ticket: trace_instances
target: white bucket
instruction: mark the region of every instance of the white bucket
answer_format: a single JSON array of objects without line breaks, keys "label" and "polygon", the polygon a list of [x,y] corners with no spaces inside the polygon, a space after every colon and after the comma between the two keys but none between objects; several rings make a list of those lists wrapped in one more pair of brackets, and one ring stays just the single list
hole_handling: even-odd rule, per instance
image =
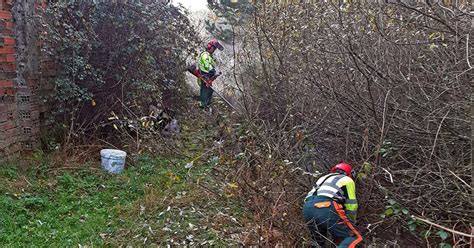
[{"label": "white bucket", "polygon": [[112,149],[102,149],[100,152],[101,157],[101,161],[102,167],[110,173],[119,174],[124,170],[126,156],[126,152],[120,150]]}]

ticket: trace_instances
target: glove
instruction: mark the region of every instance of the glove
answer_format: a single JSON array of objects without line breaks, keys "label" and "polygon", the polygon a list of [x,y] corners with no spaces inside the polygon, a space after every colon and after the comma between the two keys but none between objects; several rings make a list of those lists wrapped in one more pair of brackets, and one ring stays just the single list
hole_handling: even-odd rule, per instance
[{"label": "glove", "polygon": [[216,71],[214,68],[210,70],[209,71],[207,74],[209,78],[211,78],[215,76],[216,75]]},{"label": "glove", "polygon": [[222,74],[223,73],[219,71],[219,72],[214,74],[211,79],[212,81],[216,79],[216,78]]}]

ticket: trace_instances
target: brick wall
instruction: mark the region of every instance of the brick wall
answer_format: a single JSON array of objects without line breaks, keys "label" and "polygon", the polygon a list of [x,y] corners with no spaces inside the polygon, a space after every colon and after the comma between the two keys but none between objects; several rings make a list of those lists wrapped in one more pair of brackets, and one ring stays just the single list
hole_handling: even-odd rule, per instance
[{"label": "brick wall", "polygon": [[21,149],[20,138],[20,128],[18,124],[18,119],[19,115],[17,105],[18,103],[16,77],[16,65],[15,48],[16,42],[13,36],[12,0],[0,0],[0,156],[16,152]]},{"label": "brick wall", "polygon": [[46,0],[17,1],[9,0],[0,0],[0,159],[17,152],[31,150],[39,146],[40,120],[46,109],[40,98],[40,92],[52,73],[50,63],[41,59],[38,38],[38,30],[34,21],[34,15],[39,8],[45,7]]}]

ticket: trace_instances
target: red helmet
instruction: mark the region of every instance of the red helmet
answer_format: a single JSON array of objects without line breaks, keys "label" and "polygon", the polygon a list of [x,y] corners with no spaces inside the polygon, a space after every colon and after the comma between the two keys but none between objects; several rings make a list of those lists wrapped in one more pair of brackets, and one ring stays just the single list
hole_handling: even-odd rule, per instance
[{"label": "red helmet", "polygon": [[338,171],[342,171],[344,172],[346,176],[348,176],[352,178],[354,178],[354,173],[352,169],[352,166],[346,163],[342,162],[342,163],[337,164],[331,168],[331,173],[334,173]]},{"label": "red helmet", "polygon": [[207,45],[207,50],[211,50],[212,48],[216,48],[220,50],[223,50],[223,46],[219,43],[217,39],[215,39],[215,38],[211,40]]}]

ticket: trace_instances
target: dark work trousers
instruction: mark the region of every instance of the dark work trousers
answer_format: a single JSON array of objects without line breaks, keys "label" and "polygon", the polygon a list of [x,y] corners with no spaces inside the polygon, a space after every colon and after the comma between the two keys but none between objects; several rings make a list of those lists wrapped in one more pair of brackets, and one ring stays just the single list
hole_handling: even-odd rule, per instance
[{"label": "dark work trousers", "polygon": [[208,107],[211,103],[212,96],[214,91],[211,87],[207,87],[205,83],[201,80],[199,78],[200,90],[200,94],[201,108],[203,108]]},{"label": "dark work trousers", "polygon": [[[334,239],[340,239],[343,241],[336,247],[354,247],[362,241],[362,237],[353,226],[351,222],[347,218],[341,205],[337,203],[330,198],[323,196],[310,196],[305,202],[303,210],[304,219],[310,231],[313,241],[317,243],[321,247],[326,247],[328,231]],[[323,203],[327,201],[327,205]]]}]

